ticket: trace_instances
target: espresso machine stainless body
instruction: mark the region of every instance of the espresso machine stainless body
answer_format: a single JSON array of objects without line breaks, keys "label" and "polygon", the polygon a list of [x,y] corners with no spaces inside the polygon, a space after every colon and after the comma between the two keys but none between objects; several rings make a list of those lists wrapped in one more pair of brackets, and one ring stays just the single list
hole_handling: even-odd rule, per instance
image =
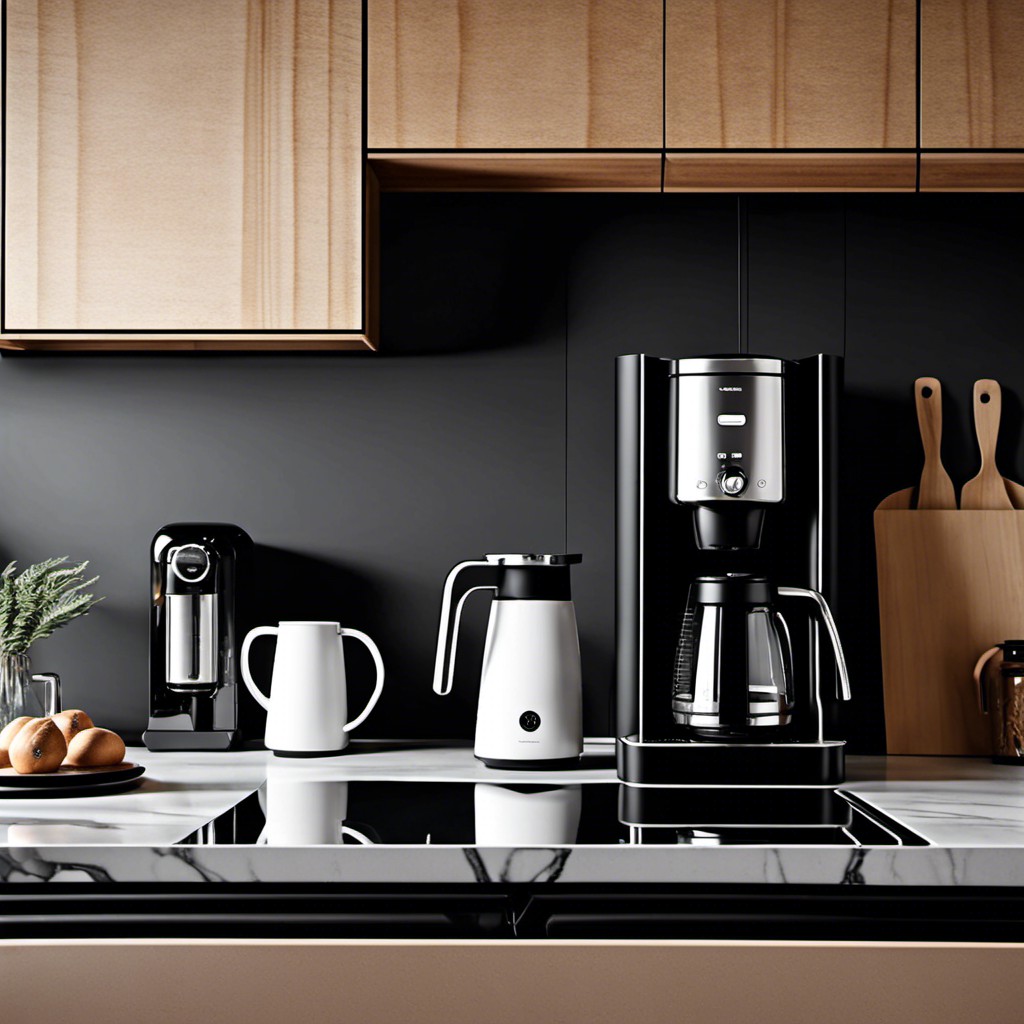
[{"label": "espresso machine stainless body", "polygon": [[239,737],[239,644],[248,627],[247,602],[254,544],[243,529],[228,523],[174,523],[160,529],[151,544],[150,673],[150,716],[143,740],[150,750],[215,750],[231,748]]},{"label": "espresso machine stainless body", "polygon": [[833,785],[843,778],[843,743],[824,738],[834,724],[836,699],[849,694],[841,648],[829,608],[836,598],[836,436],[842,360],[825,354],[794,362],[744,355],[675,360],[630,354],[617,359],[617,606],[616,727],[619,778],[630,784]]}]

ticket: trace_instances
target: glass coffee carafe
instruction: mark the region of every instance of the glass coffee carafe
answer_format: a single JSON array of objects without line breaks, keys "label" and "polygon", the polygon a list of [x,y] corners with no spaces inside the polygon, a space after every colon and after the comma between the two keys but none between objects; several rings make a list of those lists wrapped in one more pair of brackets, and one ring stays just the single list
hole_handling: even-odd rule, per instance
[{"label": "glass coffee carafe", "polygon": [[787,621],[775,607],[776,597],[800,597],[810,599],[831,641],[844,693],[848,691],[846,668],[834,623],[824,597],[815,591],[798,588],[773,588],[765,578],[743,574],[698,578],[691,585],[676,650],[672,694],[672,716],[694,739],[765,742],[783,735],[792,718],[795,702],[793,653]]}]

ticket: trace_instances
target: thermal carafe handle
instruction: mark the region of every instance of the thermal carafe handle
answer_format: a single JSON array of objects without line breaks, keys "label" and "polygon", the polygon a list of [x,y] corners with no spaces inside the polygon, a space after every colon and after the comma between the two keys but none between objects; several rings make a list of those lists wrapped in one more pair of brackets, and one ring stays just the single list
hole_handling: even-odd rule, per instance
[{"label": "thermal carafe handle", "polygon": [[[489,589],[497,592],[500,580],[501,567],[495,563],[484,561],[466,561],[458,564],[450,571],[446,579],[443,593],[433,681],[433,691],[441,696],[451,692],[454,676],[455,656],[459,626],[463,605],[467,597],[475,591]],[[458,596],[453,613],[452,603]]]},{"label": "thermal carafe handle", "polygon": [[851,698],[851,692],[847,667],[837,629],[829,607],[823,595],[814,590],[802,588],[788,587],[779,587],[777,591],[780,597],[801,597],[811,600],[815,605],[821,620],[832,644],[835,660],[839,676],[841,695],[842,699],[848,702]]}]

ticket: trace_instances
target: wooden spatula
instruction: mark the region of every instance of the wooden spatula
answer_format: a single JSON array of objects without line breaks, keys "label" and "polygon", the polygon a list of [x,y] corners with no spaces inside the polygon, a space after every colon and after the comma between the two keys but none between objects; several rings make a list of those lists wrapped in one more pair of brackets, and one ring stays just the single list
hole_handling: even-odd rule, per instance
[{"label": "wooden spatula", "polygon": [[935,377],[920,377],[915,382],[915,401],[919,427],[924,454],[924,464],[918,489],[917,509],[956,509],[956,496],[952,482],[941,461],[942,408],[941,403],[941,384]]},{"label": "wooden spatula", "polygon": [[997,381],[984,379],[974,382],[973,403],[975,428],[981,456],[981,467],[977,475],[963,486],[961,493],[961,509],[988,510],[1011,510],[1013,505],[1007,493],[1006,485],[996,465],[995,453],[1001,414],[1001,390]]}]

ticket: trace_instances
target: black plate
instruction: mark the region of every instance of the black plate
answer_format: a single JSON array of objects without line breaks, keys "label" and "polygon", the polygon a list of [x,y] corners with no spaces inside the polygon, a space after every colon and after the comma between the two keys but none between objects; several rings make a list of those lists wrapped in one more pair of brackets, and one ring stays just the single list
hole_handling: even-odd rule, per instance
[{"label": "black plate", "polygon": [[0,799],[23,797],[29,798],[62,797],[118,792],[131,788],[145,771],[144,766],[129,762],[123,762],[117,765],[88,768],[62,767],[51,773],[19,774],[12,768],[0,769]]}]

